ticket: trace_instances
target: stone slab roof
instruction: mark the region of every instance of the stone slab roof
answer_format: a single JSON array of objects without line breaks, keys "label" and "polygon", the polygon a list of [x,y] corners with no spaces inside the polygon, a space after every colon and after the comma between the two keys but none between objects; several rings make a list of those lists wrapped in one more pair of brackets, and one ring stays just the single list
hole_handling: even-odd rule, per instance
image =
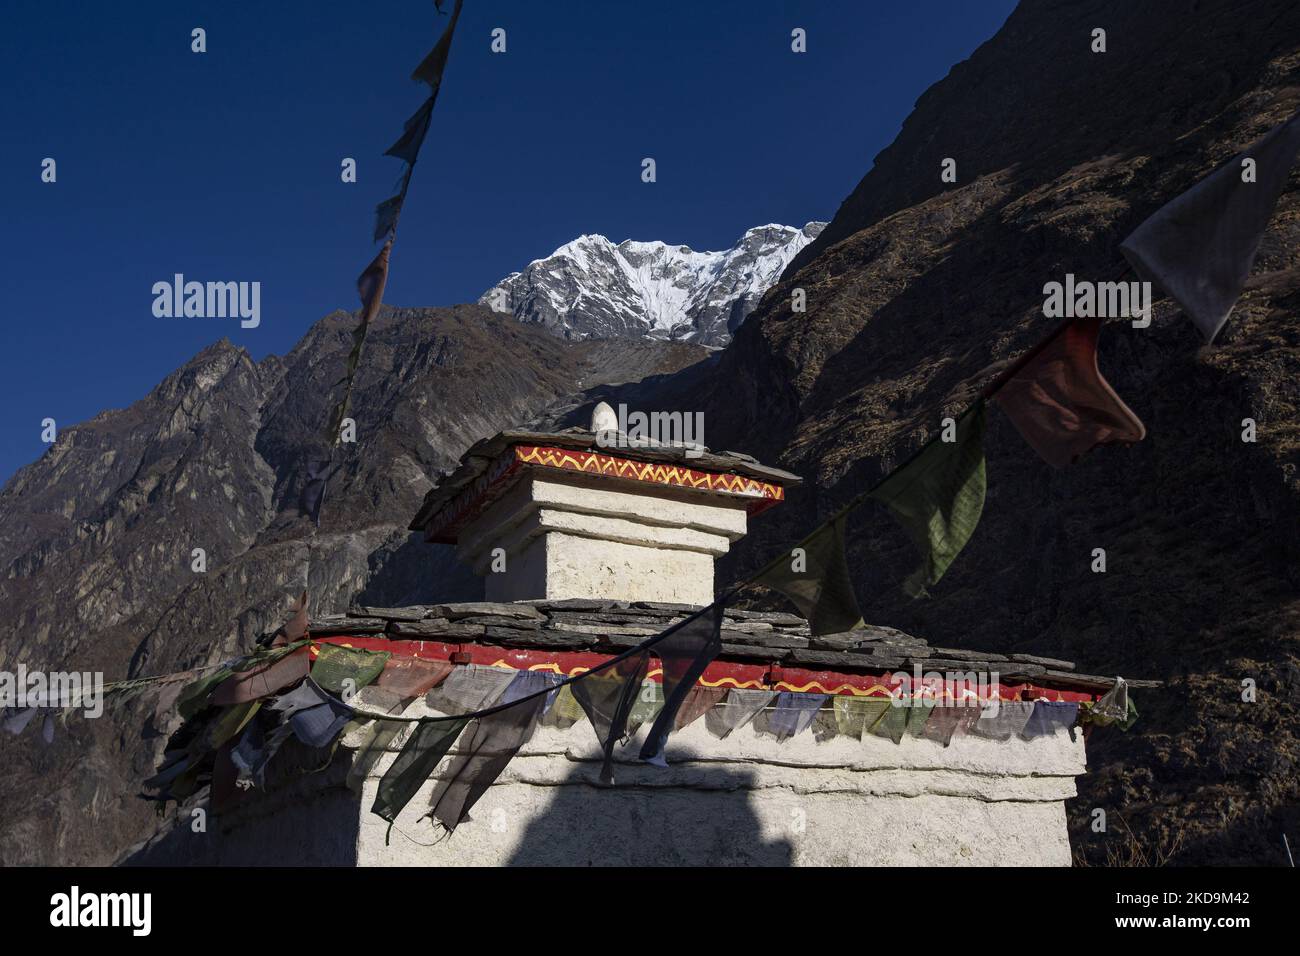
[{"label": "stone slab roof", "polygon": [[[312,636],[351,635],[496,645],[512,648],[617,653],[638,644],[699,609],[691,605],[572,599],[504,603],[484,602],[432,604],[398,608],[354,607],[347,614],[312,619]],[[996,671],[1003,679],[1101,693],[1113,686],[1114,678],[1078,673],[1073,662],[1025,654],[1003,654],[931,646],[924,640],[889,627],[873,626],[842,633],[813,637],[805,620],[795,614],[727,608],[724,615],[722,660],[848,672],[891,672],[920,666],[923,671]],[[1129,680],[1131,687],[1158,686],[1158,682]]]},{"label": "stone slab roof", "polygon": [[537,432],[521,430],[508,430],[477,442],[462,455],[459,466],[436,481],[410,525],[409,530],[422,530],[429,518],[484,473],[501,454],[513,445],[542,445],[587,451],[593,450],[638,460],[678,464],[705,471],[737,474],[787,487],[798,485],[803,480],[793,473],[760,464],[753,456],[731,451],[712,452],[706,448],[641,442],[625,447],[600,446],[594,432],[578,428],[572,428],[557,432]]}]

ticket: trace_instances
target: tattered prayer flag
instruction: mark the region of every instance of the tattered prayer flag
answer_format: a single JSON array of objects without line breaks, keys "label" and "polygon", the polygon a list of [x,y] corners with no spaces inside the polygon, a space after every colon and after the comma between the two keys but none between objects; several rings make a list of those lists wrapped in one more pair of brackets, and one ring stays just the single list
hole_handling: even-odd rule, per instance
[{"label": "tattered prayer flag", "polygon": [[245,781],[260,788],[265,784],[263,779],[265,768],[270,756],[267,751],[267,741],[260,721],[254,719],[246,727],[239,741],[229,752],[229,758],[236,772],[236,781]]},{"label": "tattered prayer flag", "polygon": [[216,687],[209,699],[211,705],[228,706],[268,696],[274,694],[306,677],[311,667],[308,647],[300,647],[274,661],[247,672],[233,674]]},{"label": "tattered prayer flag", "polygon": [[177,698],[177,709],[183,719],[188,720],[209,705],[212,691],[234,674],[242,674],[257,670],[276,661],[302,647],[302,643],[292,643],[280,646],[262,648],[236,662],[227,664],[185,686]]},{"label": "tattered prayer flag", "polygon": [[445,714],[456,715],[478,711],[494,705],[513,681],[518,672],[513,669],[470,664],[457,667],[445,680],[426,695],[426,702],[428,706]]},{"label": "tattered prayer flag", "polygon": [[984,708],[978,720],[971,726],[971,732],[975,735],[998,740],[1006,740],[1023,730],[1034,708],[1033,702],[1015,701],[1000,701]]},{"label": "tattered prayer flag", "polygon": [[1185,312],[1211,343],[1228,318],[1248,278],[1260,244],[1300,148],[1300,114],[1296,115],[1233,159],[1155,212],[1127,237],[1119,248],[1139,276],[1160,286]]},{"label": "tattered prayer flag", "polygon": [[665,702],[663,685],[647,678],[642,684],[628,717],[626,731],[628,737],[633,736],[643,724],[648,724],[655,720],[662,710]]},{"label": "tattered prayer flag", "polygon": [[367,651],[331,644],[321,644],[316,661],[311,668],[311,679],[324,690],[334,694],[353,694],[371,683],[381,674],[392,655],[387,651]]},{"label": "tattered prayer flag", "polygon": [[281,713],[283,722],[272,734],[273,748],[268,744],[268,758],[280,745],[289,730],[305,744],[312,747],[322,747],[329,744],[351,718],[354,709],[325,692],[315,681],[314,672],[295,689],[272,700],[269,706],[271,710]]},{"label": "tattered prayer flag", "polygon": [[573,695],[570,685],[564,685],[555,693],[553,704],[546,716],[545,723],[566,729],[584,718],[586,714]]},{"label": "tattered prayer flag", "polygon": [[956,434],[953,443],[935,439],[910,461],[883,481],[869,496],[883,503],[894,513],[924,557],[923,564],[905,583],[905,590],[914,596],[925,595],[925,586],[937,583],[972,535],[979,521],[985,498],[986,478],[983,439],[986,418],[985,403],[981,400],[956,420]]},{"label": "tattered prayer flag", "polygon": [[207,706],[208,699],[212,691],[234,673],[231,667],[223,666],[188,685],[181,691],[177,703],[178,712],[183,719],[188,720]]},{"label": "tattered prayer flag", "polygon": [[664,751],[670,730],[674,728],[678,714],[687,697],[709,664],[721,650],[720,632],[725,605],[719,601],[674,626],[653,646],[653,652],[661,660],[664,704],[646,738],[640,752],[641,759],[660,766],[666,766]]},{"label": "tattered prayer flag", "polygon": [[392,764],[379,782],[372,811],[392,824],[403,809],[444,758],[468,723],[468,718],[446,721],[427,721],[419,723]]},{"label": "tattered prayer flag", "polygon": [[1103,726],[1115,725],[1125,732],[1136,720],[1138,715],[1134,701],[1129,697],[1127,684],[1122,677],[1117,677],[1115,685],[1093,704],[1085,709],[1083,715],[1088,722]]},{"label": "tattered prayer flag", "polygon": [[368,326],[377,314],[381,304],[389,272],[392,241],[390,238],[369,265],[363,271],[358,278],[357,287],[362,307],[360,321],[360,327]]},{"label": "tattered prayer flag", "polygon": [[1122,677],[1117,677],[1113,686],[1093,704],[1090,713],[1094,721],[1108,720],[1112,722],[1125,719],[1128,709],[1128,684]]},{"label": "tattered prayer flag", "polygon": [[776,696],[776,691],[766,690],[733,688],[729,690],[723,701],[705,714],[706,726],[711,734],[719,738],[726,738],[730,733],[752,721]]},{"label": "tattered prayer flag", "polygon": [[294,714],[301,710],[319,705],[324,698],[318,690],[312,686],[310,675],[307,680],[292,690],[273,699],[269,704],[269,709],[283,714],[286,721]]},{"label": "tattered prayer flag", "polygon": [[392,657],[374,683],[379,687],[392,692],[403,698],[423,696],[449,676],[456,666],[446,661],[435,661],[409,657]]},{"label": "tattered prayer flag", "polygon": [[373,239],[377,241],[387,236],[390,243],[406,196],[406,191],[409,184],[409,167],[408,175],[404,176],[398,192],[378,204],[376,208],[376,218]]},{"label": "tattered prayer flag", "polygon": [[[349,788],[359,792],[373,766],[403,730],[416,729],[409,724],[395,721],[373,720],[370,725],[362,730],[345,780]],[[373,685],[361,694],[365,709],[376,710],[393,715],[399,715],[408,708],[416,697],[398,694],[388,689]]]},{"label": "tattered prayer flag", "polygon": [[463,0],[457,0],[448,25],[431,50],[413,72],[411,78],[429,85],[434,95],[438,92],[450,50],[453,36],[463,4]]},{"label": "tattered prayer flag", "polygon": [[907,730],[911,709],[910,702],[892,703],[871,731],[875,735],[889,738],[893,743],[898,744]]},{"label": "tattered prayer flag", "polygon": [[257,712],[262,703],[259,699],[234,705],[218,713],[205,730],[203,743],[198,749],[204,752],[213,751],[242,732],[244,728]]},{"label": "tattered prayer flag", "polygon": [[[1077,703],[1068,702],[1037,701],[1029,719],[1019,735],[1028,740],[1044,736],[1054,736],[1059,729],[1072,729],[1077,721],[1079,707]],[[1071,736],[1073,740],[1073,730]]]},{"label": "tattered prayer flag", "polygon": [[641,651],[569,685],[575,698],[589,718],[604,753],[601,781],[608,786],[614,783],[612,770],[613,750],[616,743],[626,740],[628,720],[649,668],[649,651]]},{"label": "tattered prayer flag", "polygon": [[797,545],[789,555],[782,555],[751,579],[751,583],[768,587],[780,592],[792,601],[808,621],[813,635],[822,635],[850,630],[863,624],[846,563],[844,530],[849,516],[846,512],[838,515],[824,524]]},{"label": "tattered prayer flag", "polygon": [[765,719],[755,726],[760,730],[775,735],[779,741],[783,741],[804,731],[811,725],[819,710],[829,695],[788,692],[779,692],[772,711],[764,711],[763,715]]},{"label": "tattered prayer flag", "polygon": [[431,815],[451,832],[467,818],[470,810],[501,774],[510,761],[534,733],[547,699],[545,695],[535,696],[554,685],[553,675],[535,671],[521,671],[502,696],[502,704],[510,705],[504,710],[478,719],[463,741],[460,754],[453,759],[445,778],[438,783],[431,798]]},{"label": "tattered prayer flag", "polygon": [[414,115],[406,121],[402,136],[383,154],[403,160],[413,166],[429,128],[435,97],[429,96]]},{"label": "tattered prayer flag", "polygon": [[[305,745],[315,748],[322,748],[331,744],[351,718],[354,712],[352,708],[338,700],[321,694],[319,704],[296,711],[289,719],[294,735]],[[307,686],[315,689],[315,685],[308,682]]]},{"label": "tattered prayer flag", "polygon": [[965,735],[980,717],[982,708],[978,706],[956,705],[946,703],[942,706],[936,706],[930,715],[922,732],[923,738],[939,742],[946,748],[954,737]]},{"label": "tattered prayer flag", "polygon": [[886,698],[868,698],[849,696],[834,696],[833,701],[833,712],[838,734],[860,738],[871,731],[891,706],[890,700]]},{"label": "tattered prayer flag", "polygon": [[720,687],[705,687],[697,685],[690,688],[678,711],[674,724],[674,729],[679,730],[693,723],[708,712],[721,701],[727,692],[726,688]]},{"label": "tattered prayer flag", "polygon": [[1028,362],[996,390],[993,397],[1028,444],[1049,464],[1059,468],[1074,462],[1097,445],[1113,442],[1132,444],[1145,437],[1146,428],[1100,374],[1096,348],[1102,322],[1097,319],[1077,319],[1064,326]]},{"label": "tattered prayer flag", "polygon": [[909,736],[918,737],[922,736],[926,725],[936,705],[933,700],[914,700],[909,708],[909,712],[906,731]]}]

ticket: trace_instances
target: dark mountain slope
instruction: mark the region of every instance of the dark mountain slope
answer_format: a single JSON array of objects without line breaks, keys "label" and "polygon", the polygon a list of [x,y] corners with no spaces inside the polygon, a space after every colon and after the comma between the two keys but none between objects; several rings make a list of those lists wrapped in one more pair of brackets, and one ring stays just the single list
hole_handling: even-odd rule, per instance
[{"label": "dark mountain slope", "polygon": [[[297,512],[302,462],[326,422],[330,384],[340,379],[355,317],[339,311],[318,322],[290,354],[256,363],[225,340],[202,352],[134,406],[65,430],[43,458],[20,471],[0,494],[0,666],[104,671],[107,679],[170,672],[231,658],[285,618],[288,597],[306,586],[316,611],[344,610],[354,599],[380,604],[481,597],[481,583],[455,564],[449,549],[418,543],[405,529],[434,478],[478,438],[529,421],[585,386],[675,370],[705,354],[700,347],[649,342],[567,343],[477,305],[442,309],[384,309],[371,331],[353,399],[358,442],[342,446],[318,533]],[[136,797],[164,738],[138,739],[148,710],[133,710],[121,718],[73,719],[47,749],[35,733],[0,737],[0,863],[106,862],[152,828],[150,808]],[[206,573],[190,570],[194,547],[207,553]]]},{"label": "dark mountain slope", "polygon": [[[1031,2],[1023,3],[1002,31],[922,97],[894,145],[886,149],[819,239],[798,257],[705,376],[696,368],[660,384],[648,405],[704,410],[708,445],[743,448],[812,480],[790,504],[754,525],[727,573],[748,571],[899,463],[1013,357],[1055,328],[1041,313],[1043,284],[1073,272],[1081,278],[1113,279],[1125,270],[1118,244],[1145,216],[1300,108],[1300,7],[1290,2]],[[853,523],[850,558],[866,617],[948,645],[1058,654],[1097,671],[1167,679],[1168,689],[1141,695],[1143,718],[1134,733],[1093,736],[1090,773],[1072,812],[1079,855],[1090,862],[1161,853],[1180,863],[1284,863],[1281,832],[1300,833],[1300,570],[1300,322],[1300,174],[1295,172],[1261,250],[1250,289],[1213,348],[1169,302],[1160,303],[1150,330],[1110,323],[1100,345],[1103,372],[1148,425],[1149,438],[1132,449],[1103,448],[1069,470],[1055,471],[1037,459],[999,412],[990,412],[988,502],[977,534],[929,600],[911,601],[897,587],[918,558],[882,509],[863,509]],[[1137,836],[1130,838],[1112,811],[1110,836],[1093,835],[1084,824],[1090,808],[1118,811]],[[1093,26],[1108,29],[1109,53],[1088,51]],[[958,158],[959,183],[940,183],[940,161]],[[1243,418],[1259,422],[1258,443],[1240,441]],[[807,290],[808,313],[791,313],[793,289]],[[1091,572],[1092,550],[1107,550],[1107,573]],[[1245,678],[1258,682],[1258,702],[1240,700]]]}]

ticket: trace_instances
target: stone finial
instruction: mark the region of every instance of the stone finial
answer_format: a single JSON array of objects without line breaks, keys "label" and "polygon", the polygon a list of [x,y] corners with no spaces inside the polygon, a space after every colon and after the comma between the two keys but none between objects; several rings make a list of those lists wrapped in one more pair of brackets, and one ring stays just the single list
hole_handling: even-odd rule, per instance
[{"label": "stone finial", "polygon": [[607,402],[601,401],[593,408],[590,431],[598,435],[604,432],[618,432],[618,418],[613,408]]}]

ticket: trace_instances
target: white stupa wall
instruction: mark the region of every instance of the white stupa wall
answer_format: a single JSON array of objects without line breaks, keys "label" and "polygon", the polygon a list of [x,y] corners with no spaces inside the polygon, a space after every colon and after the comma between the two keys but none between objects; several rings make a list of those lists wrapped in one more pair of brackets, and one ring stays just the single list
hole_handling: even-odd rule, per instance
[{"label": "white stupa wall", "polygon": [[558,473],[526,474],[510,492],[492,505],[459,535],[457,555],[485,578],[485,598],[491,601],[582,598],[708,605],[714,598],[714,561],[746,532],[748,498],[584,475]]},{"label": "white stupa wall", "polygon": [[320,774],[288,767],[279,781],[236,810],[210,816],[206,832],[192,832],[188,816],[135,859],[150,864],[441,866],[556,865],[1068,866],[1071,862],[1064,803],[1076,794],[1075,778],[1086,770],[1083,734],[997,741],[970,736],[955,739],[948,748],[924,738],[835,737],[819,742],[810,730],[783,742],[745,726],[722,740],[710,735],[702,718],[670,737],[666,771],[634,760],[644,728],[620,754],[612,790],[599,785],[600,755],[592,727],[584,720],[566,729],[543,725],[472,810],[471,818],[448,836],[426,819],[432,793],[450,757],[407,805],[390,834],[385,821],[370,812],[380,778],[395,757],[402,735],[351,790],[343,782],[352,760],[345,738],[332,767]]}]

